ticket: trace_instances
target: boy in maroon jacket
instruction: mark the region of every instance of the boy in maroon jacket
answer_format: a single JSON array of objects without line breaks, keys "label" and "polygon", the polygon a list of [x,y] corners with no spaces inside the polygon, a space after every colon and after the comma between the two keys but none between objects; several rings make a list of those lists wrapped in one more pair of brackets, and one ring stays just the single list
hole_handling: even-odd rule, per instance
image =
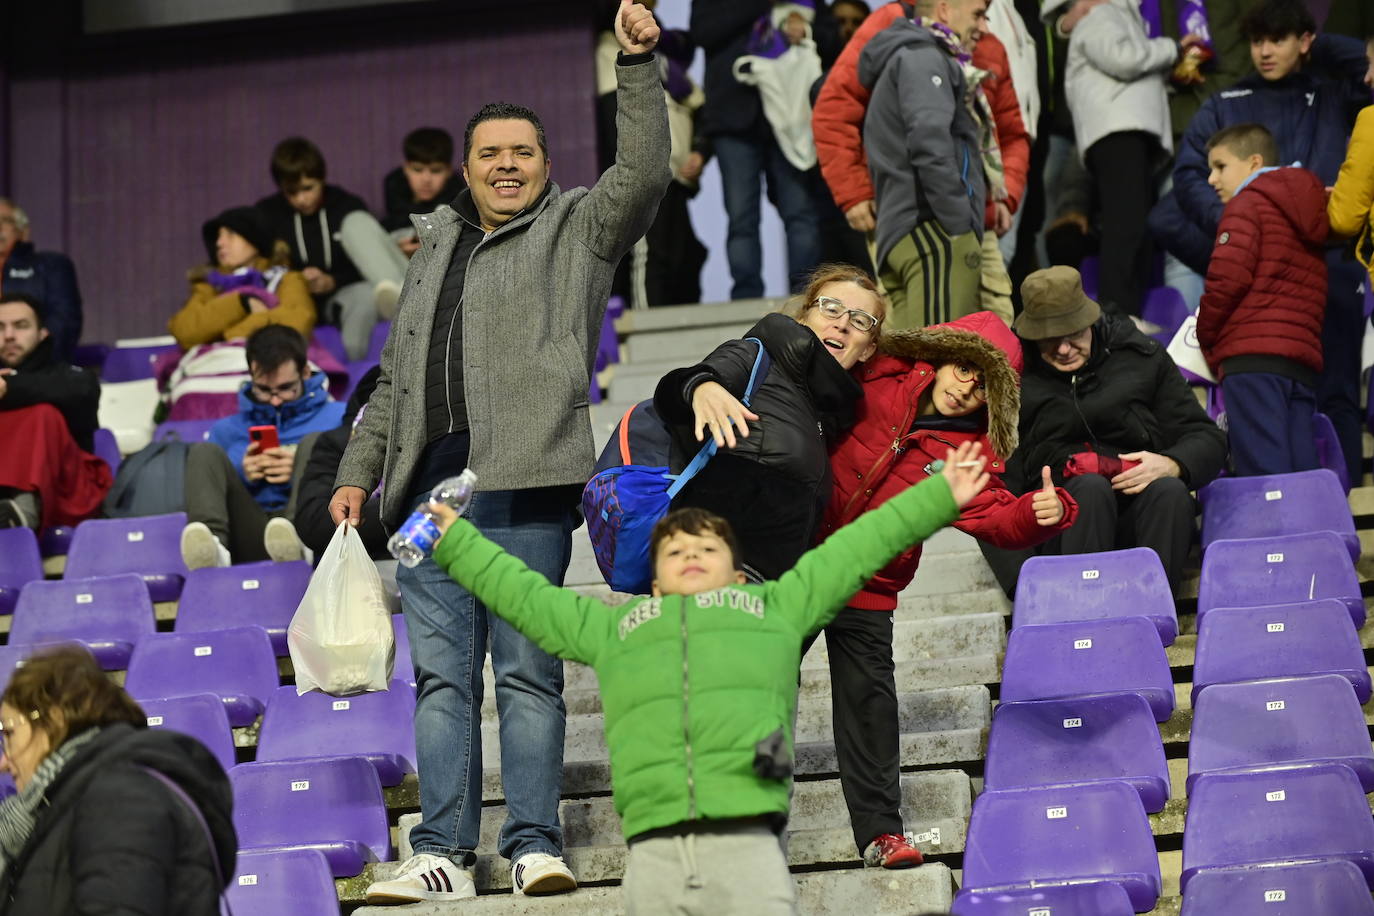
[{"label": "boy in maroon jacket", "polygon": [[1328,231],[1323,184],[1313,173],[1298,167],[1279,167],[1276,143],[1264,126],[1240,123],[1215,133],[1208,142],[1209,181],[1224,205],[1198,315],[1197,334],[1205,358],[1220,381],[1226,405],[1231,452],[1236,472],[1243,476],[1301,471],[1318,467],[1313,428],[1317,378],[1323,367],[1321,335],[1326,304],[1327,274],[1322,247]]}]

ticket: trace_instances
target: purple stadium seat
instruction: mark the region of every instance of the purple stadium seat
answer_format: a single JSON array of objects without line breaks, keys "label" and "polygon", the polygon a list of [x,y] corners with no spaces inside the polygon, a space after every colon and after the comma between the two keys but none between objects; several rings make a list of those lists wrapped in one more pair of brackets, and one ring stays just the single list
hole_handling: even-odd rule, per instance
[{"label": "purple stadium seat", "polygon": [[1081,276],[1082,285],[1085,292],[1090,298],[1096,298],[1098,291],[1099,268],[1100,262],[1097,256],[1090,255],[1083,258],[1078,268]]},{"label": "purple stadium seat", "polygon": [[341,363],[346,363],[348,359],[339,328],[331,325],[317,325],[313,330],[311,343],[329,352]]},{"label": "purple stadium seat", "polygon": [[117,474],[122,461],[122,457],[114,434],[110,429],[98,428],[95,432],[93,438],[93,453],[98,457],[104,460],[110,468],[112,474]]},{"label": "purple stadium seat", "polygon": [[160,699],[147,699],[138,701],[147,716],[147,723],[150,728],[163,728],[187,734],[203,743],[214,755],[226,772],[237,763],[233,735],[223,703],[217,695],[206,693],[193,695]]},{"label": "purple stadium seat", "polygon": [[188,575],[180,598],[175,628],[177,632],[201,632],[255,624],[264,628],[271,639],[276,656],[288,656],[286,631],[310,580],[312,567],[304,561],[277,563],[265,561],[226,567],[210,567],[191,571]]},{"label": "purple stadium seat", "polygon": [[1351,485],[1348,472],[1333,423],[1327,415],[1318,412],[1314,414],[1314,431],[1319,467],[1329,470],[1336,474],[1344,493],[1348,495]]},{"label": "purple stadium seat", "polygon": [[9,638],[16,646],[76,641],[86,645],[105,670],[122,670],[128,665],[135,643],[156,631],[153,608],[143,581],[135,574],[49,581],[34,581],[23,587],[15,609]]},{"label": "purple stadium seat", "polygon": [[77,345],[74,349],[71,364],[80,368],[99,369],[103,364],[106,357],[113,349],[110,345],[101,343],[86,343]]},{"label": "purple stadium seat", "polygon": [[1333,531],[1341,536],[1350,552],[1352,562],[1359,560],[1360,546],[1349,504],[1336,474],[1326,468],[1280,475],[1219,478],[1198,493],[1202,508],[1202,547],[1204,552],[1215,540],[1271,537],[1325,530]]},{"label": "purple stadium seat", "polygon": [[20,589],[29,582],[44,579],[37,537],[31,529],[24,527],[0,529],[0,614],[12,614],[18,599]]},{"label": "purple stadium seat", "polygon": [[257,761],[283,760],[301,757],[364,756],[374,764],[383,787],[399,784],[406,774],[417,772],[414,724],[415,692],[404,680],[392,679],[388,690],[338,698],[316,691],[298,695],[294,686],[279,687],[267,705],[257,745]]},{"label": "purple stadium seat", "polygon": [[1349,861],[1336,860],[1256,867],[1202,870],[1194,875],[1183,898],[1181,916],[1305,916],[1374,916],[1374,902],[1360,869]]},{"label": "purple stadium seat", "polygon": [[1146,617],[1121,618],[1016,627],[1009,636],[1000,695],[1002,702],[1049,699],[1109,693],[1137,693],[1149,702],[1157,722],[1170,718],[1175,706],[1173,683],[1168,661],[1153,623]]},{"label": "purple stadium seat", "polygon": [[235,913],[257,916],[338,916],[340,911],[338,897],[329,862],[322,853],[314,849],[284,849],[273,851],[244,850],[238,853],[236,872],[226,891],[228,902]]},{"label": "purple stadium seat", "polygon": [[1124,616],[1145,616],[1153,622],[1163,645],[1171,645],[1177,637],[1178,627],[1176,608],[1159,556],[1147,547],[1089,554],[1030,557],[1022,567],[1013,604],[1013,627],[1070,621],[1106,619]]},{"label": "purple stadium seat", "polygon": [[1183,867],[1179,881],[1185,897],[1191,878],[1201,870],[1252,864],[1345,859],[1358,865],[1368,884],[1374,881],[1374,822],[1365,793],[1352,769],[1338,763],[1306,767],[1277,769],[1248,773],[1213,773],[1200,776],[1190,790],[1183,844]]},{"label": "purple stadium seat", "polygon": [[1371,681],[1358,633],[1350,625],[1350,614],[1343,603],[1333,598],[1319,601],[1245,608],[1213,608],[1206,616],[1197,641],[1192,692],[1194,706],[1200,691],[1209,685],[1274,677],[1288,677],[1332,673],[1348,678],[1361,704],[1371,697]]},{"label": "purple stadium seat", "polygon": [[996,708],[989,736],[985,767],[985,789],[991,791],[1053,785],[1089,783],[1107,780],[1125,782],[1138,790],[1147,813],[1163,810],[1169,791],[1169,775],[1159,729],[1147,700],[1136,694],[1105,695],[1027,702],[1003,702]]},{"label": "purple stadium seat", "polygon": [[68,554],[75,529],[71,526],[53,526],[43,528],[39,535],[40,554],[45,558],[51,557],[64,556]]},{"label": "purple stadium seat", "polygon": [[164,353],[176,351],[180,349],[174,344],[169,345],[138,347],[115,347],[105,356],[100,373],[102,382],[109,383],[132,381],[154,377],[154,363]]},{"label": "purple stadium seat", "polygon": [[88,520],[78,525],[71,543],[64,577],[75,578],[133,573],[142,577],[154,602],[177,600],[187,571],[180,554],[180,535],[186,523],[186,513],[179,512],[164,515],[122,519]]},{"label": "purple stadium seat", "polygon": [[191,443],[206,441],[211,427],[218,421],[211,419],[199,419],[197,420],[170,420],[160,423],[154,431],[152,441],[180,441]]},{"label": "purple stadium seat", "polygon": [[956,896],[951,912],[956,916],[1026,916],[1030,914],[1051,914],[1055,916],[1132,916],[1134,910],[1127,892],[1118,884],[1090,883],[1041,887],[995,892],[981,892],[960,891]]},{"label": "purple stadium seat", "polygon": [[266,631],[259,626],[241,626],[210,632],[155,634],[140,640],[130,661],[125,688],[137,700],[214,693],[223,701],[230,723],[235,727],[252,725],[280,684],[276,658]]},{"label": "purple stadium seat", "polygon": [[1342,538],[1332,531],[1319,531],[1279,537],[1213,541],[1203,559],[1197,602],[1198,624],[1202,628],[1206,616],[1213,607],[1259,606],[1296,603],[1331,598],[1341,600],[1346,606],[1357,630],[1365,624],[1365,610],[1357,575]]},{"label": "purple stadium seat", "polygon": [[963,886],[970,891],[987,891],[1095,881],[1116,884],[1125,889],[1137,913],[1153,909],[1161,890],[1161,875],[1151,827],[1136,790],[1122,782],[1104,782],[1083,785],[1043,787],[982,793],[974,802],[963,861]]},{"label": "purple stadium seat", "polygon": [[1181,293],[1172,287],[1159,286],[1146,290],[1141,307],[1141,318],[1159,325],[1167,332],[1170,339],[1191,313]]},{"label": "purple stadium seat", "polygon": [[358,874],[366,863],[392,859],[389,825],[380,783],[373,765],[362,757],[334,757],[241,764],[229,772],[234,795],[234,822],[241,848],[303,848],[321,851],[329,861],[334,877],[348,877]]},{"label": "purple stadium seat", "polygon": [[372,330],[366,361],[372,364],[378,363],[391,327],[391,321],[379,321]]},{"label": "purple stadium seat", "polygon": [[1199,694],[1192,724],[1187,785],[1190,796],[1205,773],[1248,771],[1264,768],[1329,763],[1346,765],[1358,777],[1364,792],[1374,791],[1374,754],[1361,706],[1347,680],[1335,674],[1211,685]]},{"label": "purple stadium seat", "polygon": [[406,681],[412,689],[416,688],[416,680],[408,636],[408,631],[403,614],[397,613],[392,615],[395,638],[395,646],[393,676]]}]

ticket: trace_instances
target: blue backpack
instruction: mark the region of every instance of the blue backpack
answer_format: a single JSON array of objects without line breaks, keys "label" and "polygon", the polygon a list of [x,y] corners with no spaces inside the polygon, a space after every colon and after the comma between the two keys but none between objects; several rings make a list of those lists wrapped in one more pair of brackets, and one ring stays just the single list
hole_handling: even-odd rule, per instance
[{"label": "blue backpack", "polygon": [[[671,474],[669,464],[671,437],[667,427],[654,408],[652,399],[633,405],[621,419],[597,462],[595,472],[583,490],[582,507],[598,566],[607,584],[615,591],[637,594],[650,593],[653,575],[649,544],[653,526],[668,512],[671,501],[716,453],[715,439],[709,438],[680,474]],[[759,347],[742,402],[747,407],[769,369],[768,353],[759,338],[747,338]]]}]

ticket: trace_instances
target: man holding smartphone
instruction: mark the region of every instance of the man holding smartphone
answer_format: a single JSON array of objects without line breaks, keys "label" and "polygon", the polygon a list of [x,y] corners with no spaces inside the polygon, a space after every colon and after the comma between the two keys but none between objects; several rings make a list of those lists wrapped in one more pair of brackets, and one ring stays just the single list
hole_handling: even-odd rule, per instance
[{"label": "man holding smartphone", "polygon": [[208,442],[192,444],[187,455],[185,490],[188,523],[181,536],[181,553],[189,569],[268,559],[283,561],[301,559],[305,552],[289,518],[297,460],[296,445],[308,434],[335,428],[341,419],[343,404],[330,400],[324,373],[312,373],[307,365],[305,340],[295,329],[282,325],[268,325],[247,338],[246,353],[250,378],[239,393],[239,411],[212,426]]}]

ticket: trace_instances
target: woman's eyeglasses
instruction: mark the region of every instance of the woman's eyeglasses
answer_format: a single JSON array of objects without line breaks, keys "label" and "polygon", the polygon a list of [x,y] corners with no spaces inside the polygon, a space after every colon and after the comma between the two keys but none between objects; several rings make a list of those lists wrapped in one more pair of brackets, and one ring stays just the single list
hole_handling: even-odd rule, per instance
[{"label": "woman's eyeglasses", "polygon": [[964,383],[971,382],[975,383],[972,393],[975,399],[986,403],[988,395],[985,381],[980,370],[965,364],[953,363],[954,375],[958,381]]},{"label": "woman's eyeglasses", "polygon": [[840,300],[826,296],[820,296],[811,303],[827,318],[836,319],[848,315],[849,323],[856,331],[863,332],[872,331],[878,323],[878,318],[862,310],[849,308]]}]

